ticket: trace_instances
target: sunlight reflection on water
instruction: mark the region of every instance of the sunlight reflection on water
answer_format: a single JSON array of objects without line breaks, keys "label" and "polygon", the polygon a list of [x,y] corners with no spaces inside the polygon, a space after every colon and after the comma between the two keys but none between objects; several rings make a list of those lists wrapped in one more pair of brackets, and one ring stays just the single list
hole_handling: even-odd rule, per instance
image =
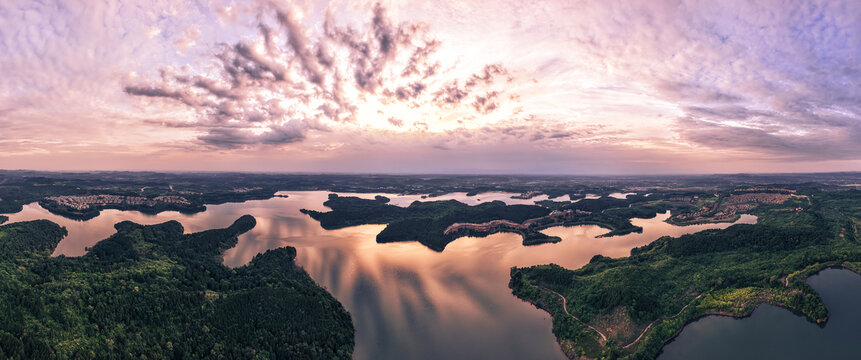
[{"label": "sunlight reflection on water", "polygon": [[[282,192],[290,197],[208,206],[206,212],[190,215],[169,211],[154,216],[132,211],[105,210],[96,218],[84,222],[67,219],[51,214],[34,203],[26,206],[23,212],[10,215],[10,222],[46,218],[66,227],[70,233],[56,249],[55,255],[80,256],[90,246],[114,233],[113,224],[125,220],[151,225],[174,219],[180,221],[188,232],[228,226],[241,215],[252,214],[257,220],[257,227],[239,237],[238,245],[224,253],[224,264],[234,267],[246,264],[259,252],[290,245],[297,248],[297,262],[319,283],[330,291],[351,312],[356,330],[355,358],[360,359],[463,359],[482,358],[505,359],[564,359],[552,334],[549,315],[512,296],[507,286],[510,267],[554,263],[571,268],[581,267],[597,254],[614,257],[627,256],[631,248],[644,245],[663,235],[675,236],[711,228],[724,228],[732,224],[709,224],[679,227],[664,222],[669,212],[650,219],[633,219],[633,223],[644,228],[644,233],[604,238],[595,238],[608,231],[594,225],[547,228],[543,233],[562,237],[561,243],[523,247],[519,235],[502,233],[483,238],[465,237],[452,242],[443,253],[434,252],[415,242],[376,244],[375,237],[385,225],[366,225],[328,231],[321,228],[317,222],[298,211],[302,208],[327,210],[323,203],[330,193],[323,191]],[[486,193],[468,197],[463,192],[425,199],[417,195],[403,196],[387,194],[395,205],[408,206],[410,202],[454,199],[471,204],[494,200],[527,204],[546,199],[546,195],[529,199],[511,199],[507,193]],[[743,215],[739,222],[754,223],[755,216]],[[359,194],[364,198],[373,198],[375,194]]]}]

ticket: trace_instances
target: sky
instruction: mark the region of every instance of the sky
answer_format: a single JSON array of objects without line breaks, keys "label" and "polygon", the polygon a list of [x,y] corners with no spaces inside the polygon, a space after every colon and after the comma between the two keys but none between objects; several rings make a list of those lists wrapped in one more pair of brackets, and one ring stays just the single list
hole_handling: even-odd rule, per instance
[{"label": "sky", "polygon": [[861,171],[861,1],[665,1],[661,0],[589,1],[330,1],[7,0],[0,2],[0,169],[420,173],[617,174]]}]

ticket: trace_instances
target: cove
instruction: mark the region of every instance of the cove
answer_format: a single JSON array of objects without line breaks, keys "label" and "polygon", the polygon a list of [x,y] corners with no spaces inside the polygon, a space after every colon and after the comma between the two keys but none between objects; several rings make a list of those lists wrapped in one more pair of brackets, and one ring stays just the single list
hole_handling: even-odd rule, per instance
[{"label": "cove", "polygon": [[[608,230],[592,225],[548,228],[542,232],[563,238],[560,243],[523,247],[517,234],[501,233],[482,238],[465,237],[455,240],[441,254],[414,242],[378,244],[374,238],[384,225],[366,225],[326,231],[316,221],[298,211],[303,208],[323,210],[329,191],[289,192],[277,198],[208,206],[205,212],[190,215],[172,212],[149,215],[133,211],[105,210],[97,217],[87,221],[74,221],[51,214],[34,203],[26,206],[24,211],[10,215],[10,222],[44,218],[66,227],[70,233],[57,248],[55,255],[80,256],[97,241],[114,233],[113,224],[126,220],[148,225],[176,219],[183,224],[187,233],[227,226],[246,213],[257,218],[257,227],[239,237],[237,246],[225,252],[222,262],[231,267],[245,265],[255,254],[288,245],[297,248],[297,261],[315,281],[333,294],[351,314],[356,330],[355,359],[565,359],[552,333],[550,315],[514,297],[508,287],[510,267],[554,263],[570,268],[580,268],[596,254],[614,257],[628,256],[631,248],[644,245],[663,235],[677,236],[711,228],[727,228],[730,223],[677,226],[666,223],[669,213],[659,214],[653,219],[632,219],[633,224],[644,228],[643,232],[598,239]],[[424,201],[454,199],[471,204],[493,200],[503,200],[509,203],[530,203],[543,198],[511,199],[512,194],[486,193],[470,197],[456,193],[433,198],[387,194],[395,205],[405,206],[416,200]],[[745,215],[738,222],[754,223],[757,217]],[[376,194],[362,194],[372,199]]]},{"label": "cove", "polygon": [[720,316],[707,316],[687,325],[675,339],[665,346],[658,360],[695,359],[858,359],[861,354],[861,306],[861,277],[852,271],[840,268],[828,268],[810,277],[806,282],[820,294],[829,311],[829,319],[823,328],[810,322],[805,318],[782,308],[767,304],[759,305],[749,317],[740,319]]}]

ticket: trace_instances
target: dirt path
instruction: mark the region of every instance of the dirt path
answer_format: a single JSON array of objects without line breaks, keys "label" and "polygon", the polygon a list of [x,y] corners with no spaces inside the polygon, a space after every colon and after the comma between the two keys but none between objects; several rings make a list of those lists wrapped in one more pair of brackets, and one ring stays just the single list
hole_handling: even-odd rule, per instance
[{"label": "dirt path", "polygon": [[581,320],[575,316],[569,313],[567,309],[567,302],[565,297],[561,294],[550,289],[545,288],[541,288],[555,294],[561,298],[563,303],[563,309],[565,313],[577,321],[584,324],[599,334],[604,342],[605,344],[607,340],[607,336],[596,328]]},{"label": "dirt path", "polygon": [[[648,325],[635,340],[628,344],[622,348],[628,348],[632,346],[638,342],[645,334],[659,319],[657,319]],[[665,319],[672,319],[677,317],[681,315],[684,311],[686,309],[696,300],[700,298],[703,294],[700,294],[693,300],[682,308],[677,314]]]},{"label": "dirt path", "polygon": [[[542,289],[552,293],[558,296],[562,299],[564,312],[577,321],[584,324],[599,334],[604,342],[605,344],[607,341],[607,336],[593,326],[581,320],[577,317],[569,313],[567,309],[567,300],[563,295],[553,290],[542,287],[539,287]],[[658,320],[666,320],[673,319],[679,316],[692,304],[702,296],[700,293],[696,298],[686,305],[676,314],[670,317],[662,319],[657,319],[648,325],[635,340],[623,347],[624,348],[628,348],[636,344]]]}]

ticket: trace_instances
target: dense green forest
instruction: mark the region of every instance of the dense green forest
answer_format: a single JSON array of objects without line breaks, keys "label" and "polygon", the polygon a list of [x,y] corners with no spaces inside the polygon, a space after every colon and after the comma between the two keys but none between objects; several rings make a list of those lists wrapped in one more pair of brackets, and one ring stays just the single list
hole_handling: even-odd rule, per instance
[{"label": "dense green forest", "polygon": [[[744,315],[758,303],[767,302],[791,308],[820,323],[827,319],[827,310],[803,279],[826,266],[839,265],[861,271],[860,246],[861,190],[844,190],[858,183],[858,173],[649,177],[309,175],[216,173],[54,173],[0,170],[0,213],[19,212],[24,204],[36,201],[52,212],[79,220],[95,216],[105,207],[154,213],[166,210],[203,211],[206,204],[271,198],[280,190],[321,190],[374,193],[429,194],[429,199],[399,208],[381,196],[371,200],[332,195],[325,204],[332,212],[303,211],[329,229],[365,224],[386,224],[377,242],[417,241],[439,252],[460,236],[485,236],[499,231],[518,232],[526,246],[562,240],[539,232],[547,227],[594,224],[608,229],[607,237],[643,230],[629,221],[672,210],[672,223],[728,222],[743,212],[758,215],[758,223],[657,240],[618,260],[597,255],[582,269],[568,270],[552,264],[512,269],[510,285],[516,295],[553,314],[553,329],[567,355],[597,358],[654,358],[664,343],[690,320],[706,314]],[[99,354],[115,354],[119,357],[178,358],[347,358],[352,354],[353,334],[350,317],[338,303],[294,264],[295,250],[287,247],[258,255],[249,265],[234,270],[221,265],[220,254],[235,244],[237,235],[253,227],[254,218],[244,217],[228,228],[185,235],[176,221],[153,226],[119,223],[117,234],[97,244],[87,255],[79,258],[49,257],[65,230],[46,220],[0,225],[0,358],[92,358]],[[471,206],[455,201],[433,201],[434,195],[460,191],[472,196],[489,191],[511,192],[521,198],[569,196],[569,200],[542,200],[533,205],[507,205],[498,201]],[[74,209],[48,198],[93,195],[131,196],[135,201]],[[141,206],[133,204],[165,197],[186,199]],[[782,194],[780,203],[749,194]],[[624,199],[608,197],[611,192],[636,193]],[[461,227],[445,233],[455,223],[481,225]],[[492,221],[511,221],[499,227]]]},{"label": "dense green forest", "polygon": [[64,229],[46,219],[0,226],[0,358],[21,359],[167,358],[275,359],[348,359],[352,355],[354,332],[350,316],[338,302],[294,263],[295,249],[288,247],[268,251],[255,257],[248,265],[232,269],[221,264],[221,253],[236,244],[237,236],[255,227],[255,218],[245,215],[228,228],[183,235],[182,225],[174,221],[148,227],[125,221],[116,225],[117,233],[95,245],[87,255],[78,258],[50,257],[51,252],[65,234]]},{"label": "dense green forest", "polygon": [[[364,224],[389,224],[386,228],[377,235],[377,242],[417,241],[436,251],[442,251],[446,245],[461,235],[454,234],[444,235],[445,229],[454,223],[481,223],[493,220],[508,220],[519,223],[529,219],[547,215],[551,210],[539,206],[527,205],[507,205],[499,200],[471,206],[455,200],[441,201],[416,201],[406,208],[387,204],[390,199],[380,196],[373,200],[354,197],[342,197],[332,193],[324,205],[334,210],[329,212],[321,212],[303,209],[302,211],[321,223],[322,228],[333,229]],[[534,237],[524,237],[524,241],[541,241],[539,234]],[[554,240],[544,235],[548,240]]]},{"label": "dense green forest", "polygon": [[23,205],[35,202],[50,203],[46,198],[55,196],[114,195],[143,197],[150,199],[160,196],[183,196],[190,205],[174,205],[156,207],[107,205],[84,211],[73,211],[69,208],[51,207],[51,211],[70,218],[83,219],[92,217],[104,208],[158,212],[168,210],[191,212],[203,211],[204,205],[272,198],[277,191],[295,191],[318,190],[338,192],[425,194],[432,196],[462,191],[472,196],[485,192],[505,192],[523,194],[527,197],[545,194],[552,198],[567,195],[572,199],[582,199],[587,194],[607,195],[613,192],[637,191],[647,189],[652,192],[675,188],[698,189],[690,191],[707,191],[737,184],[786,184],[815,183],[819,186],[835,188],[843,184],[857,183],[858,173],[795,174],[664,176],[524,176],[498,175],[367,175],[321,174],[205,173],[113,172],[56,172],[0,170],[0,213],[12,213],[20,211]]},{"label": "dense green forest", "polygon": [[740,316],[749,314],[758,303],[767,302],[792,309],[819,323],[826,321],[828,312],[818,296],[805,282],[806,277],[828,266],[841,265],[856,271],[861,270],[861,245],[858,240],[861,211],[861,190],[825,191],[808,189],[800,192],[811,199],[793,199],[782,204],[760,205],[750,211],[759,217],[756,225],[735,225],[723,230],[708,230],[675,238],[663,237],[644,247],[633,249],[630,257],[613,259],[597,255],[583,268],[571,271],[553,264],[511,269],[510,286],[515,295],[549,312],[553,317],[553,331],[568,357],[650,359],[656,357],[665,343],[693,319],[708,314]]},{"label": "dense green forest", "polygon": [[654,218],[658,213],[662,213],[668,210],[687,210],[686,206],[673,205],[663,200],[663,194],[655,194],[651,196],[631,195],[624,199],[619,199],[605,196],[597,199],[585,199],[558,207],[559,210],[569,210],[575,212],[571,217],[559,225],[569,226],[583,224],[594,224],[611,230],[601,237],[623,235],[635,232],[641,232],[643,228],[633,225],[629,220],[633,218],[641,218],[645,219]]},{"label": "dense green forest", "polygon": [[39,205],[50,212],[57,215],[72,219],[85,221],[96,217],[100,214],[101,210],[108,209],[112,209],[130,211],[139,211],[146,214],[156,214],[165,211],[176,211],[181,213],[190,214],[205,211],[205,207],[202,203],[180,204],[159,204],[155,206],[145,206],[121,204],[114,204],[102,206],[94,206],[81,210],[77,210],[62,206],[53,201],[47,200],[40,200]]},{"label": "dense green forest", "polygon": [[[462,236],[486,236],[498,232],[514,232],[522,236],[524,246],[561,241],[558,237],[545,235],[539,231],[552,226],[568,226],[590,224],[601,226],[611,231],[601,236],[614,236],[643,231],[631,223],[630,218],[654,218],[657,213],[680,208],[666,202],[659,196],[629,196],[627,200],[605,197],[576,201],[551,201],[540,202],[536,205],[507,205],[501,201],[493,201],[471,206],[455,200],[439,201],[416,201],[405,208],[388,204],[389,199],[383,196],[369,199],[331,194],[324,204],[333,211],[323,212],[303,209],[302,212],[319,221],[324,229],[333,229],[366,224],[384,224],[388,225],[377,236],[377,242],[417,241],[436,251],[442,251],[448,243]],[[457,223],[481,224],[493,220],[507,220],[514,223],[528,225],[522,228],[499,226],[481,230],[467,229],[446,233],[446,229]]]}]

